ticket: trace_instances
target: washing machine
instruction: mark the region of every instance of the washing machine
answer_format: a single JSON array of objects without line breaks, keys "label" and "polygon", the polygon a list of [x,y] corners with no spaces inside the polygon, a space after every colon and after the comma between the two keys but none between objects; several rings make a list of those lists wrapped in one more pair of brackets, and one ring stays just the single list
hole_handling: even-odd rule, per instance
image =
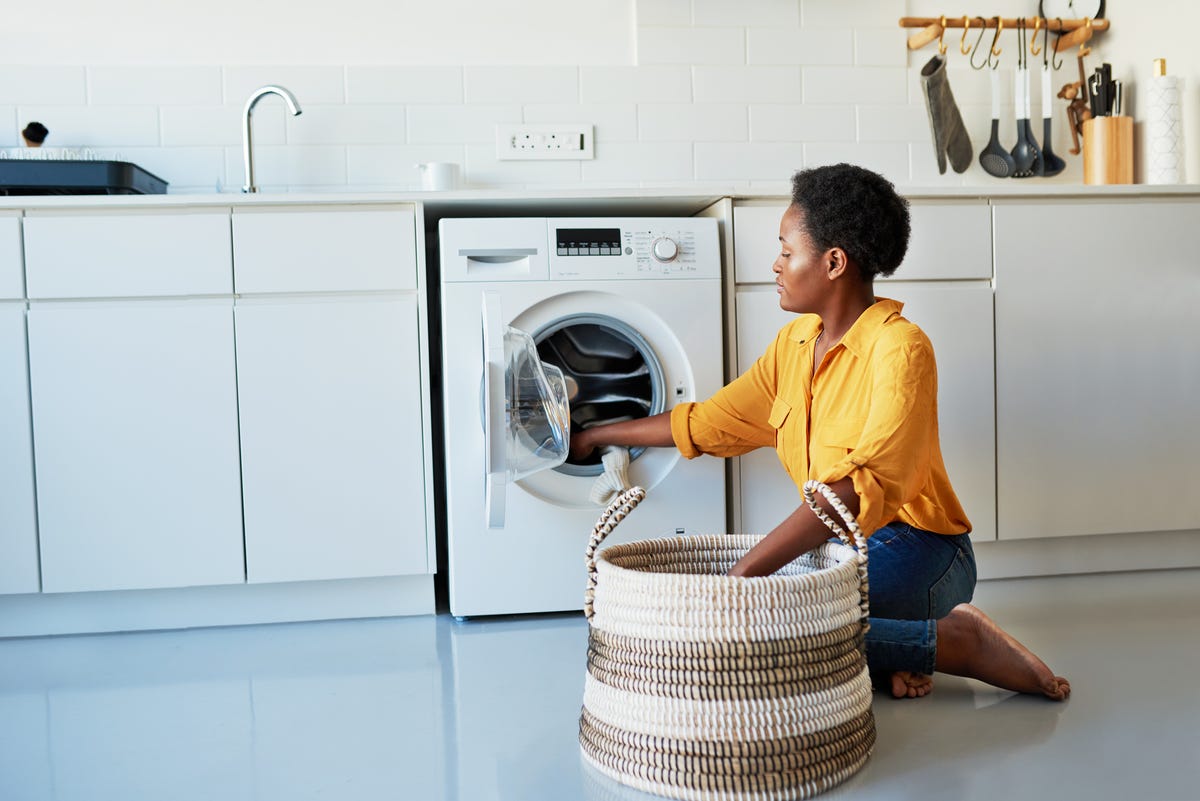
[{"label": "washing machine", "polygon": [[[577,462],[566,454],[570,433],[601,422],[650,416],[711,395],[722,385],[722,331],[720,254],[716,221],[708,218],[445,218],[439,226],[449,609],[456,617],[582,610],[585,587],[584,551],[601,506],[589,500],[593,485],[603,471],[598,454]],[[612,542],[725,530],[724,462],[708,456],[686,461],[675,448],[632,448],[628,479],[647,490],[647,498],[612,536]]]}]

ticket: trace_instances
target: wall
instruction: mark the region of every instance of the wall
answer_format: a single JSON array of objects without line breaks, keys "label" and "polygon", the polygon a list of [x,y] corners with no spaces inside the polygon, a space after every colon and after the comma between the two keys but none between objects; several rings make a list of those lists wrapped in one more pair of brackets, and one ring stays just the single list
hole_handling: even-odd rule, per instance
[{"label": "wall", "polygon": [[[441,160],[463,163],[470,186],[668,186],[698,184],[781,191],[792,169],[844,159],[879,169],[904,187],[999,184],[974,163],[964,175],[937,173],[918,72],[936,48],[907,53],[900,15],[936,16],[948,9],[932,0],[752,0],[738,4],[719,0],[516,0],[501,6],[468,0],[340,0],[335,25],[325,5],[211,0],[200,14],[182,0],[113,0],[100,6],[85,0],[59,0],[53,9],[26,3],[7,9],[0,37],[0,147],[16,147],[23,124],[37,118],[52,130],[47,144],[89,147],[101,156],[135,161],[170,181],[173,193],[229,190],[242,184],[241,117],[243,101],[256,86],[277,82],[296,92],[305,114],[289,118],[275,97],[255,109],[256,173],[265,190],[409,190],[419,185],[416,161]],[[1110,0],[1112,31],[1097,36],[1088,66],[1111,60],[1116,75],[1131,82],[1149,75],[1151,58],[1166,56],[1172,71],[1187,78],[1187,141],[1200,143],[1200,59],[1184,40],[1200,22],[1200,5]],[[592,122],[597,132],[595,161],[498,162],[493,152],[495,122]],[[977,154],[987,142],[990,125],[990,77],[969,67],[950,34],[948,72]],[[1028,179],[1029,184],[1080,182],[1080,157],[1071,157],[1062,103],[1056,99],[1053,148],[1069,162],[1058,179]],[[1013,34],[1002,37],[1002,144],[1012,147]],[[1010,16],[1035,13],[1033,0],[997,0],[975,12]],[[1070,54],[1053,78],[1054,90],[1078,76]],[[1200,180],[1200,148],[1191,146],[1188,174]],[[1033,116],[1040,118],[1040,86],[1034,83]],[[1131,84],[1129,103],[1137,111],[1136,83]]]}]

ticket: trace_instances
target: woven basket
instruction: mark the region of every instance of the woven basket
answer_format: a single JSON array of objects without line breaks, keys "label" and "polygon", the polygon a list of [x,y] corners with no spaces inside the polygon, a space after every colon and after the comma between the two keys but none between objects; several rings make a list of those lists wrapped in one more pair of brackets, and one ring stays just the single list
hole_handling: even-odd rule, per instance
[{"label": "woven basket", "polygon": [[[586,551],[588,573],[585,612],[590,624],[587,672],[579,734],[583,756],[596,770],[623,784],[676,799],[803,799],[842,783],[864,765],[874,745],[875,730],[864,645],[868,614],[866,541],[853,517],[828,486],[810,480],[802,489],[806,501],[844,544],[826,542],[771,576],[748,579],[724,575],[762,537],[741,535],[706,535],[631,542],[596,552],[606,537],[646,495],[638,486],[621,493],[600,516]],[[814,492],[822,492],[846,523],[845,530],[816,505]]]}]

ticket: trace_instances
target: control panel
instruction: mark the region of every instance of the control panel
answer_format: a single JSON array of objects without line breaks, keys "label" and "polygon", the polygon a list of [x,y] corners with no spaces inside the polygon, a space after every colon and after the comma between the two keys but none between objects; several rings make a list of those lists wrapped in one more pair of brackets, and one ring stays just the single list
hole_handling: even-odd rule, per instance
[{"label": "control panel", "polygon": [[715,220],[708,218],[614,218],[582,219],[547,219],[551,279],[720,278],[720,251]]}]

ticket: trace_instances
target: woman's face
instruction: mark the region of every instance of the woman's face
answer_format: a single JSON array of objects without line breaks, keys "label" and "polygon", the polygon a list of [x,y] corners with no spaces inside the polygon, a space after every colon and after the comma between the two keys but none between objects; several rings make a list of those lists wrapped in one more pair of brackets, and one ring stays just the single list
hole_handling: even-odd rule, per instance
[{"label": "woman's face", "polygon": [[830,288],[824,254],[818,251],[811,241],[806,228],[803,211],[797,206],[791,205],[781,219],[779,238],[781,251],[772,268],[776,276],[781,309],[796,313],[806,313],[817,311],[823,298]]}]

